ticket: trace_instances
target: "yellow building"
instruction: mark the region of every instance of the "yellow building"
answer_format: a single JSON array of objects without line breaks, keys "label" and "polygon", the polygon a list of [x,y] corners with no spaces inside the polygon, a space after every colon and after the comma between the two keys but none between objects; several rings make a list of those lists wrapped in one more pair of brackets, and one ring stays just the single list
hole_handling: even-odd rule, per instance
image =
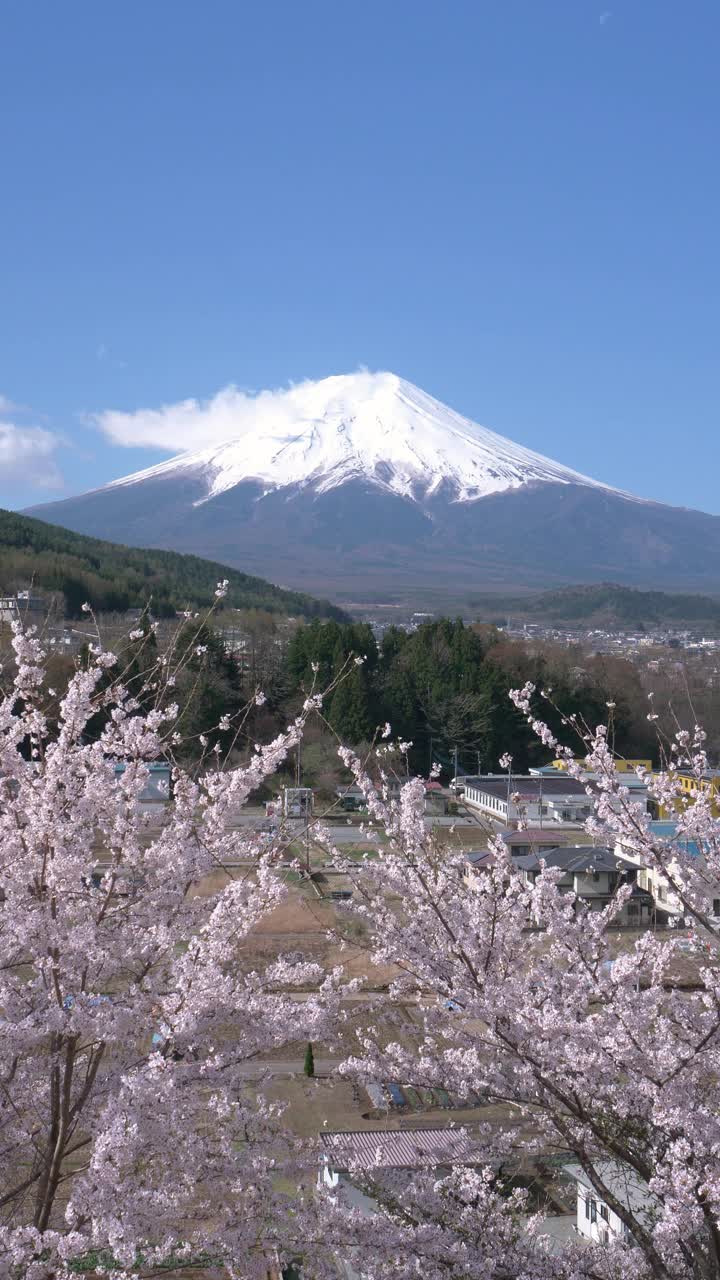
[{"label": "yellow building", "polygon": [[[649,759],[615,759],[615,768],[618,773],[634,773],[637,768],[645,768],[648,772],[652,770],[652,761]],[[561,770],[567,770],[567,763],[565,760],[557,759],[552,762],[554,768]],[[586,759],[581,759],[575,758],[574,762],[584,768],[588,767]]]},{"label": "yellow building", "polygon": [[[688,771],[671,771],[671,777],[679,784],[680,792],[675,805],[675,811],[682,809],[692,802],[699,793],[709,794],[711,805],[711,812],[713,817],[720,817],[720,770],[710,770],[699,777]],[[658,805],[658,818],[663,819],[671,818],[673,814],[666,806]]]}]

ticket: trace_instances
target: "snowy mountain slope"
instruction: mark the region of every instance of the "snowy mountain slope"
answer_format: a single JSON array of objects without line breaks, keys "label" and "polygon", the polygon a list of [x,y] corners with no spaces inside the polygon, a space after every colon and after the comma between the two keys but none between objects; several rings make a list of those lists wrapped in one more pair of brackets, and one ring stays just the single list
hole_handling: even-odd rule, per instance
[{"label": "snowy mountain slope", "polygon": [[538,481],[606,487],[472,422],[392,373],[360,374],[331,377],[300,386],[270,400],[266,414],[238,424],[238,433],[225,442],[183,454],[112,483],[109,488],[182,472],[191,473],[206,485],[205,501],[250,480],[261,483],[264,493],[290,486],[311,486],[316,493],[325,493],[351,480],[363,479],[388,492],[421,501],[443,491],[453,501],[468,502]]},{"label": "snowy mountain slope", "polygon": [[720,593],[720,517],[641,500],[592,480],[476,425],[391,373],[335,377],[248,399],[232,389],[205,405],[192,401],[161,410],[114,416],[118,439],[142,438],[208,441],[167,461],[77,497],[35,508],[29,513],[79,532],[127,544],[189,551],[282,584],[340,600],[422,600],[427,592],[471,602],[476,591],[598,582]]}]

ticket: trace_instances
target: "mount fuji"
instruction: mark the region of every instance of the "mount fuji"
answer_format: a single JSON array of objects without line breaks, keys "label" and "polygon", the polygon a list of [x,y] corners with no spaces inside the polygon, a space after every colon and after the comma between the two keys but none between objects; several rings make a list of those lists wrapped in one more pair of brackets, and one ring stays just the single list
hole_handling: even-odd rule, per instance
[{"label": "mount fuji", "polygon": [[610,580],[626,584],[720,591],[720,517],[643,500],[591,479],[470,421],[393,373],[362,373],[333,377],[250,398],[230,388],[204,406],[193,401],[152,413],[106,415],[111,431],[151,423],[158,438],[210,437],[208,443],[80,496],[33,508],[27,513],[77,531],[120,542],[194,552],[279,582],[347,600],[417,599],[426,591],[460,600],[477,591]]}]

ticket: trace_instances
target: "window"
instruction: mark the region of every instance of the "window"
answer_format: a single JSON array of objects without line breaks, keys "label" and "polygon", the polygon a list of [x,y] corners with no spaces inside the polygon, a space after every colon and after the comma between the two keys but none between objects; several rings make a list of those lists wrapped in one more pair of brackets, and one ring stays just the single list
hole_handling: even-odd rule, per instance
[{"label": "window", "polygon": [[597,1202],[588,1195],[584,1200],[585,1217],[591,1222],[596,1222],[597,1218]]},{"label": "window", "polygon": [[609,1222],[609,1214],[607,1206],[602,1202],[599,1207],[600,1209],[600,1216],[605,1222]]},{"label": "window", "polygon": [[636,917],[639,912],[639,908],[638,904],[634,903],[628,903],[628,917]]},{"label": "window", "polygon": [[712,912],[714,916],[720,916],[720,898],[713,898],[713,908]]}]

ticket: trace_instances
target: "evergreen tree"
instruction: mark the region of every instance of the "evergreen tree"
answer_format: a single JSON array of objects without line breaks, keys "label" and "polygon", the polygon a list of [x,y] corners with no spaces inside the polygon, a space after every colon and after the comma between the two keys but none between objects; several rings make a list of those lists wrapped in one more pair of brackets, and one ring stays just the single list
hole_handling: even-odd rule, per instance
[{"label": "evergreen tree", "polygon": [[217,582],[227,578],[229,586],[226,604],[230,607],[259,607],[276,613],[344,619],[346,615],[336,606],[285,590],[212,561],[168,551],[131,548],[96,539],[8,511],[0,510],[0,588],[3,592],[21,589],[32,583],[36,592],[62,594],[67,617],[81,617],[83,603],[90,602],[96,613],[123,612],[131,607],[145,607],[151,599],[153,612],[159,618],[175,616],[177,610],[191,607],[203,609],[213,604]]},{"label": "evergreen tree", "polygon": [[314,1077],[315,1072],[313,1048],[312,1043],[308,1041],[305,1053],[303,1070],[307,1077]]},{"label": "evergreen tree", "polygon": [[328,718],[333,728],[343,741],[356,745],[372,738],[376,725],[373,716],[368,676],[363,667],[354,665],[340,682],[332,697]]},{"label": "evergreen tree", "polygon": [[241,673],[237,662],[227,651],[221,635],[217,630],[205,623],[199,625],[195,620],[186,623],[179,633],[176,644],[176,653],[182,665],[176,688],[173,692],[182,710],[179,723],[186,743],[185,753],[203,754],[199,740],[200,735],[207,737],[210,749],[218,742],[223,750],[227,749],[232,741],[234,730],[223,732],[216,730],[222,716],[233,717],[244,704]]}]

